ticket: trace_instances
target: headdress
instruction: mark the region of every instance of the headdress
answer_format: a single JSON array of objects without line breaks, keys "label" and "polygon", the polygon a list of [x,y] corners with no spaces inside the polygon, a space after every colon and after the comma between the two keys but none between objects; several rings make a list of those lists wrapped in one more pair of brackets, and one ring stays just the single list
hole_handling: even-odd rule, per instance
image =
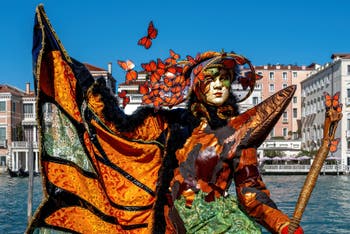
[{"label": "headdress", "polygon": [[250,95],[254,89],[255,83],[257,79],[262,78],[257,74],[256,74],[253,66],[248,59],[243,56],[234,53],[218,52],[209,51],[198,55],[194,58],[187,55],[185,60],[178,60],[169,64],[163,62],[158,59],[158,64],[164,64],[164,69],[161,73],[155,69],[148,74],[153,77],[157,73],[162,74],[155,82],[151,81],[146,82],[143,87],[143,104],[153,104],[157,110],[161,106],[172,107],[181,103],[187,99],[192,91],[196,91],[199,87],[200,82],[204,81],[206,69],[210,67],[222,67],[229,70],[231,74],[231,84],[240,84],[243,90],[247,90],[249,88],[248,92],[239,102],[246,100]]}]

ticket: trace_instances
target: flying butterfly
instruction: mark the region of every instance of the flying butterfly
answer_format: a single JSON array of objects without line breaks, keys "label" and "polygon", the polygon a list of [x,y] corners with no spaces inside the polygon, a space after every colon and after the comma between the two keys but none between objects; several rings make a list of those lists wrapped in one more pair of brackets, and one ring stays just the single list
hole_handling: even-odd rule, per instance
[{"label": "flying butterfly", "polygon": [[130,60],[123,61],[119,60],[117,62],[122,69],[126,71],[126,76],[125,74],[126,82],[128,82],[134,80],[136,80],[138,75],[137,76],[137,72],[134,70],[133,69],[135,66],[135,64]]},{"label": "flying butterfly", "polygon": [[154,27],[153,21],[150,21],[147,32],[147,36],[145,36],[143,37],[138,40],[138,45],[143,46],[147,49],[149,49],[150,48],[152,44],[152,40],[156,38],[158,34],[158,30]]},{"label": "flying butterfly", "polygon": [[337,151],[337,148],[340,141],[340,138],[337,138],[333,140],[330,142],[330,152],[333,153]]}]

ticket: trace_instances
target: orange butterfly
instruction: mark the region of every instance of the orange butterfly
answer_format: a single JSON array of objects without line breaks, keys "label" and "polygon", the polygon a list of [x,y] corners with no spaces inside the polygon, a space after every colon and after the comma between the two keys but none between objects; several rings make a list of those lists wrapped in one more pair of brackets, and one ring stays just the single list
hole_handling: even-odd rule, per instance
[{"label": "orange butterfly", "polygon": [[194,59],[192,56],[188,55],[186,57],[191,66],[194,65],[199,61],[200,57],[200,53],[198,53]]},{"label": "orange butterfly", "polygon": [[333,97],[333,103],[332,101],[333,107],[338,107],[339,105],[340,92],[336,92],[334,96]]},{"label": "orange butterfly", "polygon": [[148,49],[150,48],[152,44],[152,40],[156,38],[158,34],[158,31],[154,26],[152,21],[150,21],[147,32],[147,36],[145,36],[138,40],[138,45],[144,46],[147,50]]},{"label": "orange butterfly", "polygon": [[195,81],[194,81],[195,83],[197,78],[199,81],[203,81],[205,77],[204,76],[204,75],[201,71],[203,70],[203,66],[201,65],[196,66],[193,70],[193,72],[195,76]]},{"label": "orange butterfly", "polygon": [[127,82],[138,79],[137,78],[137,72],[134,70],[132,69],[135,67],[134,63],[130,60],[123,61],[119,60],[117,62],[122,69],[126,71],[126,82]]},{"label": "orange butterfly", "polygon": [[144,95],[148,93],[149,91],[148,83],[146,81],[144,84],[139,86],[139,90],[140,94],[143,94]]},{"label": "orange butterfly", "polygon": [[180,55],[176,53],[171,49],[169,50],[170,56],[170,57],[165,60],[165,63],[171,65],[172,65],[176,64],[176,62],[180,57]]},{"label": "orange butterfly", "polygon": [[338,92],[332,97],[328,92],[324,92],[325,98],[325,104],[327,108],[333,107],[338,109],[339,105],[340,107],[339,100],[340,96],[340,92]]},{"label": "orange butterfly", "polygon": [[340,138],[337,138],[333,140],[330,142],[330,152],[333,153],[337,151],[337,147],[339,142],[340,142]]},{"label": "orange butterfly", "polygon": [[158,59],[157,63],[154,61],[153,60],[148,63],[141,64],[141,65],[145,70],[146,71],[150,73],[150,81],[154,83],[159,81],[161,77],[165,72],[165,66],[162,62],[162,61]]},{"label": "orange butterfly", "polygon": [[127,96],[127,92],[126,90],[122,90],[122,91],[118,93],[118,95],[121,99],[122,97],[123,102],[122,104],[124,109],[125,107],[130,101],[130,97]]}]

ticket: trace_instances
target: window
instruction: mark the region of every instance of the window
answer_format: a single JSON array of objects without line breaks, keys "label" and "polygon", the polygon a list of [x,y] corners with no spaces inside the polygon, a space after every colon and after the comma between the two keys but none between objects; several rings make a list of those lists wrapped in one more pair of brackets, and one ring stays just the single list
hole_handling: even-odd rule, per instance
[{"label": "window", "polygon": [[274,84],[270,84],[269,87],[269,92],[274,92],[275,90]]},{"label": "window", "polygon": [[288,85],[284,83],[282,86],[283,89],[287,87]]},{"label": "window", "polygon": [[6,110],[6,102],[4,101],[0,101],[0,112],[5,112]]},{"label": "window", "polygon": [[350,72],[350,65],[347,65],[347,73],[349,76]]},{"label": "window", "polygon": [[270,133],[270,137],[274,137],[275,135],[274,131],[276,130],[273,128]]},{"label": "window", "polygon": [[285,112],[283,112],[282,119],[283,122],[287,122],[288,120],[288,114],[285,110]]},{"label": "window", "polygon": [[269,74],[269,78],[270,80],[274,80],[274,72],[270,72]]},{"label": "window", "polygon": [[288,136],[288,128],[284,128],[282,129],[283,133],[283,136],[286,137]]},{"label": "window", "polygon": [[293,78],[297,78],[297,72],[293,72]]},{"label": "window", "polygon": [[26,114],[33,113],[33,104],[23,104],[23,112]]},{"label": "window", "polygon": [[16,103],[14,101],[12,104],[12,112],[16,112]]},{"label": "window", "polygon": [[297,97],[295,95],[293,98],[293,103],[297,103]]},{"label": "window", "polygon": [[283,72],[282,75],[283,80],[285,80],[286,82],[287,78],[287,72]]},{"label": "window", "polygon": [[5,141],[6,139],[6,128],[4,127],[0,127],[0,141]]},{"label": "window", "polygon": [[297,112],[298,114],[297,109],[297,108],[293,108],[293,118],[297,118]]},{"label": "window", "polygon": [[258,97],[253,97],[253,105],[257,105],[259,101],[258,102]]}]

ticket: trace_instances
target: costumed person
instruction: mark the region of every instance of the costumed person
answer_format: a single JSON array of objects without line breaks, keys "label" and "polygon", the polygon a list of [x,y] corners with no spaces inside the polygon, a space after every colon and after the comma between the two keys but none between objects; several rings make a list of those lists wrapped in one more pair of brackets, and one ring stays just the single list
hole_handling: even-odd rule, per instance
[{"label": "costumed person", "polygon": [[[43,9],[40,5],[37,10],[34,32],[33,57],[37,96],[40,133],[40,158],[43,183],[44,198],[27,229],[27,233],[220,233],[260,233],[259,223],[272,233],[281,233],[287,229],[290,221],[287,215],[280,211],[272,200],[258,170],[256,149],[264,140],[288,105],[295,91],[295,86],[286,87],[250,110],[240,114],[237,103],[238,99],[234,94],[231,87],[235,82],[251,92],[255,84],[256,74],[249,60],[234,53],[206,52],[179,62],[165,61],[159,79],[145,85],[144,102],[150,104],[127,116],[119,106],[116,99],[101,79],[95,81],[84,65],[68,56],[48,20]],[[42,113],[46,105],[52,105],[52,119],[47,119]],[[168,109],[161,106],[172,107],[187,100],[187,108]],[[228,192],[233,181],[238,199]],[[247,73],[242,74],[241,67],[247,68]],[[295,233],[304,233],[300,226]]]}]

